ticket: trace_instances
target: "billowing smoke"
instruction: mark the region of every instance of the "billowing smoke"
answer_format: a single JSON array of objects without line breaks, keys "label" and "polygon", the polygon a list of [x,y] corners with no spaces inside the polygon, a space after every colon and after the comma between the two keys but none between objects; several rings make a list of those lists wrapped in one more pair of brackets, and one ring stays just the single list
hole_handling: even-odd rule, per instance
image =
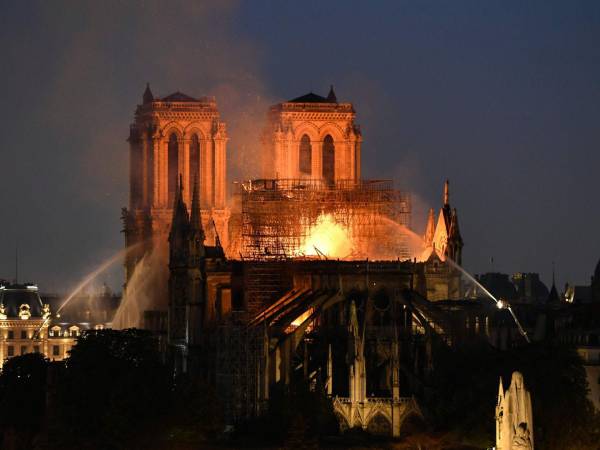
[{"label": "billowing smoke", "polygon": [[[42,131],[34,133],[14,128],[14,142],[8,141],[6,147],[15,149],[10,156],[19,159],[8,163],[16,169],[3,178],[3,191],[16,226],[0,237],[3,247],[13,249],[18,238],[23,273],[46,289],[59,280],[56,291],[75,284],[101,260],[123,248],[119,210],[128,203],[128,128],[147,81],[157,97],[177,91],[196,97],[211,95],[216,96],[222,119],[227,123],[229,135],[228,150],[229,181],[257,175],[260,166],[259,137],[268,105],[274,102],[267,94],[270,90],[263,81],[261,47],[239,27],[240,5],[235,1],[203,2],[171,1],[122,2],[109,0],[105,2],[72,2],[68,5],[38,4],[34,14],[15,4],[15,13],[27,18],[27,26],[16,16],[13,20],[21,24],[5,58],[6,65],[18,69],[2,75],[6,85],[14,86],[18,94],[9,93],[8,104],[28,106],[13,108],[10,123]],[[117,291],[124,280],[120,273],[104,279]],[[4,276],[14,273],[12,258],[5,258],[1,267]],[[12,172],[34,174],[26,184]],[[12,73],[27,74],[23,80],[5,78]],[[32,242],[29,236],[39,236],[40,241]],[[45,71],[36,70],[42,64]]]}]

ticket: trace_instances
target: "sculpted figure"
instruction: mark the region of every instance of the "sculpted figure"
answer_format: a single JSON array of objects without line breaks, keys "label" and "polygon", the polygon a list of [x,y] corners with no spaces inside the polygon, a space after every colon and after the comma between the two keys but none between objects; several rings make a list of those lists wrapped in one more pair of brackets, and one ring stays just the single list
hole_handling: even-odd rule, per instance
[{"label": "sculpted figure", "polygon": [[532,450],[532,445],[529,431],[526,423],[520,423],[515,431],[512,443],[511,450]]},{"label": "sculpted figure", "polygon": [[44,320],[49,318],[50,316],[50,305],[48,304],[44,304],[42,314],[43,312],[43,318]]},{"label": "sculpted figure", "polygon": [[510,387],[505,392],[501,378],[499,385],[498,400],[496,406],[496,450],[534,450],[533,422],[531,396],[526,388],[522,374],[518,372],[513,372]]}]

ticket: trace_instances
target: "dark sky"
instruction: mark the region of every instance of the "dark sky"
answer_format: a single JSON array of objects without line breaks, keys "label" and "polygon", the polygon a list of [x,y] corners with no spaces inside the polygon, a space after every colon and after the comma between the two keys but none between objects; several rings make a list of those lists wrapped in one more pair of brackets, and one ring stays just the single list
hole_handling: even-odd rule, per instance
[{"label": "dark sky", "polygon": [[[453,206],[457,206],[465,245],[463,263],[473,272],[489,271],[492,255],[496,272],[537,271],[549,283],[552,261],[556,262],[558,282],[587,283],[600,254],[600,2],[548,1],[322,2],[247,1],[242,3],[116,2],[91,2],[3,1],[0,5],[0,26],[2,107],[0,111],[1,176],[0,277],[13,278],[15,245],[18,240],[21,278],[37,281],[43,290],[63,291],[123,246],[119,215],[127,200],[128,127],[147,80],[157,96],[179,90],[193,96],[216,95],[231,136],[228,149],[231,177],[251,176],[266,105],[313,91],[324,95],[333,82],[339,100],[354,102],[363,131],[364,177],[391,177],[414,194],[413,226],[421,233],[428,206],[440,207],[443,180],[450,177]],[[115,270],[105,278],[117,286],[121,275]]]}]

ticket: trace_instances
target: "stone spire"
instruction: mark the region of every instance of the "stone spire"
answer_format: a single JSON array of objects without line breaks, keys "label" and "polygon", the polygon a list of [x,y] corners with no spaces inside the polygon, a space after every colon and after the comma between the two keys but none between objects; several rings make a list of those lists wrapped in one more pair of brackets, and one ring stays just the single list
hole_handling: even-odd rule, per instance
[{"label": "stone spire", "polygon": [[450,258],[454,261],[460,265],[462,264],[462,255],[463,241],[460,232],[457,212],[455,207],[451,214],[450,225],[448,237],[448,249],[447,253]]},{"label": "stone spire", "polygon": [[451,216],[450,198],[449,185],[449,181],[447,178],[444,185],[444,203],[441,212],[442,213],[448,234],[450,230]]},{"label": "stone spire", "polygon": [[349,362],[349,380],[350,398],[352,403],[360,402],[364,402],[366,397],[366,370],[364,358],[364,342],[361,335],[358,321],[356,305],[352,300],[350,307],[348,324],[349,338],[347,359]]},{"label": "stone spire", "polygon": [[330,90],[326,99],[328,102],[333,103],[337,103],[337,98],[334,91],[333,85],[330,85]]},{"label": "stone spire", "polygon": [[215,234],[215,247],[220,248],[222,248],[220,239],[214,218],[212,222]]},{"label": "stone spire", "polygon": [[187,264],[189,252],[188,246],[190,226],[188,211],[183,199],[183,189],[181,175],[180,178],[174,202],[172,223],[169,235],[170,253],[169,263],[171,267],[181,266]]},{"label": "stone spire", "polygon": [[548,304],[556,304],[560,303],[560,297],[559,295],[556,287],[554,281],[553,282],[547,301]]},{"label": "stone spire", "polygon": [[449,196],[450,198],[449,189],[449,181],[448,178],[445,182],[444,189],[444,206],[449,206]]},{"label": "stone spire", "polygon": [[433,240],[435,232],[435,216],[434,209],[430,207],[427,224],[424,236],[424,241],[425,247],[429,247],[433,245]]},{"label": "stone spire", "polygon": [[172,220],[171,231],[175,228],[184,225],[187,227],[189,226],[189,217],[188,213],[187,208],[183,199],[183,190],[182,177],[180,174],[173,207],[173,216]]},{"label": "stone spire", "polygon": [[222,246],[219,234],[214,220],[213,218],[212,222],[214,230],[215,236],[214,256],[220,258],[224,258],[225,256],[224,250]]},{"label": "stone spire", "polygon": [[552,265],[552,284],[547,301],[548,304],[556,304],[560,303],[560,297],[558,291],[556,287],[555,278],[555,265],[553,260]]},{"label": "stone spire", "polygon": [[460,244],[461,249],[463,244],[462,237],[460,234],[460,228],[458,225],[458,213],[456,212],[456,208],[452,208],[452,214],[450,217],[450,231],[449,238],[459,244]]},{"label": "stone spire", "polygon": [[205,239],[205,235],[202,224],[201,212],[200,208],[199,185],[197,175],[194,176],[193,190],[190,223],[192,232],[197,233],[203,243]]},{"label": "stone spire", "polygon": [[149,83],[147,83],[146,88],[143,95],[143,104],[151,103],[154,99],[153,95],[150,88]]},{"label": "stone spire", "polygon": [[457,212],[456,208],[452,209],[451,219],[450,234],[450,238],[455,237],[461,238],[460,237],[460,232],[459,228]]}]

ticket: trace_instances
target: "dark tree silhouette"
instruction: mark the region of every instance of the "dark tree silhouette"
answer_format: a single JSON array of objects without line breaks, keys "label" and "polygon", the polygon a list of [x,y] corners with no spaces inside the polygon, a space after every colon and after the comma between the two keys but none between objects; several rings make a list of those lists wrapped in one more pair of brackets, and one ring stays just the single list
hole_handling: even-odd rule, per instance
[{"label": "dark tree silhouette", "polygon": [[156,431],[155,426],[166,413],[171,386],[168,372],[160,360],[155,339],[150,332],[131,329],[122,331],[110,330],[100,330],[83,333],[72,350],[56,388],[55,405],[49,413],[52,418],[48,441],[61,443],[62,448],[130,448],[126,443],[149,430]]},{"label": "dark tree silhouette", "polygon": [[27,449],[31,448],[34,437],[40,430],[43,424],[45,409],[46,389],[47,361],[41,354],[33,353],[14,357],[7,360],[3,367],[0,377],[0,427],[2,438],[0,448],[7,449]]}]

